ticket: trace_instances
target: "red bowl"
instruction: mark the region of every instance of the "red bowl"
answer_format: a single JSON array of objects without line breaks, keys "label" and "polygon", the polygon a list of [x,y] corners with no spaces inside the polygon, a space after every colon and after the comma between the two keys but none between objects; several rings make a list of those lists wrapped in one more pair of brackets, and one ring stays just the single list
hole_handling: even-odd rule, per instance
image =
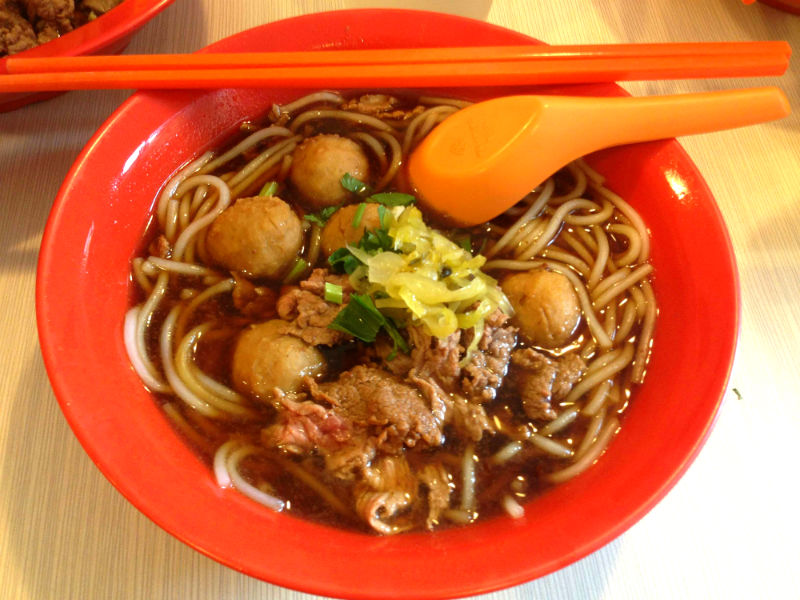
[{"label": "red bowl", "polygon": [[[17,53],[14,57],[43,57],[72,56],[98,54],[116,54],[123,51],[137,30],[172,3],[175,0],[124,0],[121,4],[98,18],[52,41],[23,52]],[[34,102],[42,101],[58,95],[64,92],[45,92],[43,93],[14,93],[0,94],[0,112],[7,112]],[[0,74],[6,73],[5,58],[0,58]]]},{"label": "red bowl", "polygon": [[766,4],[783,11],[789,12],[800,15],[800,0],[760,0],[760,2]]},{"label": "red bowl", "polygon": [[[539,577],[575,561],[606,544],[636,522],[665,495],[691,463],[709,433],[725,388],[736,342],[738,315],[738,281],[731,246],[721,215],[698,170],[675,140],[633,145],[599,152],[588,160],[607,177],[610,187],[626,197],[640,212],[651,228],[655,286],[661,309],[647,382],[634,398],[622,428],[601,461],[584,474],[531,502],[523,519],[498,518],[464,528],[386,538],[339,530],[269,511],[232,491],[218,488],[210,471],[174,432],[129,365],[122,339],[123,316],[129,305],[129,261],[138,247],[159,188],[181,164],[215,144],[243,119],[264,113],[273,101],[283,102],[303,92],[283,89],[257,90],[230,89],[214,91],[136,93],[115,112],[84,149],[61,188],[45,231],[37,279],[37,311],[41,348],[57,399],[74,432],[103,473],[141,511],[174,536],[225,565],[278,585],[329,596],[367,598],[453,597],[487,592]],[[257,27],[210,46],[209,51],[431,46],[528,43],[532,39],[485,23],[442,14],[408,11],[362,10],[310,15]],[[580,94],[622,95],[622,90],[612,85],[560,88]],[[449,90],[452,95],[483,98],[505,92],[499,89]]]}]

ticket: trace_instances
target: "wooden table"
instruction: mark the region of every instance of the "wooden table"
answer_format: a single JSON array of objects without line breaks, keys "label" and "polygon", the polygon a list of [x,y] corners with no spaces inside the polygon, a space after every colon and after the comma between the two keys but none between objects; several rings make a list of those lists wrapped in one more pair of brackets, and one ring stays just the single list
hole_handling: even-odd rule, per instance
[{"label": "wooden table", "polygon": [[[778,122],[683,140],[683,144],[706,177],[730,229],[740,271],[743,304],[741,336],[731,379],[717,424],[699,458],[669,495],[627,533],[578,563],[539,580],[490,595],[494,598],[683,599],[800,599],[800,515],[797,492],[800,401],[800,115]],[[73,93],[0,116],[0,308],[0,560],[0,600],[19,599],[297,599],[310,597],[249,578],[206,558],[165,533],[136,510],[99,473],[72,434],[53,396],[38,349],[34,305],[35,274],[39,243],[53,199],[74,158],[98,126],[130,93],[126,91]],[[128,53],[187,52],[254,25],[311,12],[351,7],[400,6],[454,12],[517,30],[551,43],[580,43],[786,39],[800,52],[800,18],[758,4],[746,6],[739,0],[540,0],[408,0],[377,2],[365,0],[291,0],[249,1],[178,0],[137,35]],[[626,85],[635,94],[682,92],[776,83],[772,80],[657,82]],[[778,81],[796,108],[800,108],[800,57],[796,56],[790,72]]]}]

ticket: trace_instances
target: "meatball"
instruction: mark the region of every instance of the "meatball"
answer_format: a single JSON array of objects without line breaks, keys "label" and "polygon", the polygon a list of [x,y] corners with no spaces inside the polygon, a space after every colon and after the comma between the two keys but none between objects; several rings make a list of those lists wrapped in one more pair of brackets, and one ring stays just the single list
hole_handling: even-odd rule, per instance
[{"label": "meatball", "polygon": [[290,179],[299,193],[306,199],[308,205],[316,210],[345,203],[352,194],[341,185],[341,177],[347,173],[365,183],[369,177],[369,167],[367,158],[360,146],[351,139],[332,134],[322,134],[307,139],[294,150]]},{"label": "meatball", "polygon": [[501,286],[507,296],[515,311],[513,322],[520,330],[520,334],[528,343],[545,348],[557,348],[568,342],[574,333],[581,319],[581,310],[578,297],[568,278],[560,273],[546,270],[532,270],[509,276],[502,281]]},{"label": "meatball", "polygon": [[242,273],[250,277],[261,277],[278,280],[295,261],[303,243],[303,233],[301,220],[288,204],[276,197],[251,197],[241,199],[221,213],[207,230],[206,247],[211,258],[215,263],[230,270]]},{"label": "meatball", "polygon": [[338,210],[326,223],[321,233],[321,247],[326,256],[330,256],[334,251],[349,244],[355,244],[360,240],[366,230],[375,230],[381,226],[378,208],[378,204],[372,203],[366,203],[359,224],[354,228],[353,221],[361,205],[349,205]]},{"label": "meatball", "polygon": [[244,393],[248,393],[260,398],[270,399],[276,387],[285,392],[295,392],[301,390],[304,376],[318,376],[324,372],[326,364],[323,356],[318,349],[296,337],[287,334],[287,324],[279,318],[250,326],[240,335],[235,347],[232,360],[232,378],[234,387]]}]

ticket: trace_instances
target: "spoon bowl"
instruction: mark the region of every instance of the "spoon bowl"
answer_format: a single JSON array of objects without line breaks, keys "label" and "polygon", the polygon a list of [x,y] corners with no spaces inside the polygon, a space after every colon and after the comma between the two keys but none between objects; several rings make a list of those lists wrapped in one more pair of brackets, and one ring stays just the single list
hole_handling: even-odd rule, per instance
[{"label": "spoon bowl", "polygon": [[612,146],[728,129],[782,118],[791,113],[786,95],[775,86],[742,90],[638,98],[634,97],[596,98],[585,97],[524,95],[501,97],[474,104],[453,114],[435,128],[412,154],[407,168],[410,181],[421,203],[453,225],[470,226],[485,222],[499,215],[519,201],[539,184],[569,162],[594,151]]}]

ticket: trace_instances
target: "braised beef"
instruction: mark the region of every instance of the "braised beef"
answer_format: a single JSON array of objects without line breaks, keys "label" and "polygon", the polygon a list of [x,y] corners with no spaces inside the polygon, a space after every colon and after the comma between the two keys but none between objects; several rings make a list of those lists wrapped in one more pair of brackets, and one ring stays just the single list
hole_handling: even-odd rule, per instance
[{"label": "braised beef", "polygon": [[417,105],[409,109],[401,107],[401,102],[398,98],[383,94],[367,94],[356,98],[351,99],[342,104],[342,110],[353,111],[391,121],[405,121],[410,119],[424,111],[426,107]]},{"label": "braised beef", "polygon": [[433,379],[447,391],[456,390],[461,371],[459,364],[464,349],[460,346],[460,330],[444,338],[437,338],[429,333],[421,326],[408,326],[407,331],[411,348],[411,357],[415,374],[420,377],[428,377]]},{"label": "braised beef", "polygon": [[380,444],[413,446],[420,440],[434,446],[442,443],[441,424],[436,419],[417,389],[409,385],[396,376],[373,366],[360,365],[341,374],[336,381],[319,384],[307,378],[309,393],[317,401],[333,405],[337,412],[358,426],[377,428]]},{"label": "braised beef", "polygon": [[315,402],[303,399],[304,395],[285,394],[277,389],[275,399],[280,408],[275,423],[262,431],[262,441],[269,447],[278,447],[297,454],[309,453],[316,448],[335,449],[351,438],[352,423],[338,415],[334,411]]},{"label": "braised beef", "polygon": [[465,393],[468,397],[480,402],[494,400],[507,372],[511,355],[516,345],[517,339],[516,329],[508,324],[509,317],[498,309],[486,318],[482,335],[477,346],[478,352],[473,353],[469,362],[464,368],[464,376],[462,380],[462,386]]},{"label": "braised beef", "polygon": [[483,432],[493,432],[494,429],[482,405],[472,401],[457,393],[448,393],[431,377],[419,377],[413,369],[409,374],[409,381],[415,384],[431,406],[431,410],[438,420],[446,425],[452,425],[457,435],[478,442],[483,436]]},{"label": "braised beef", "polygon": [[307,399],[304,394],[290,395],[276,391],[276,401],[278,405],[278,415],[274,423],[261,431],[261,441],[267,448],[277,448],[299,455],[321,454],[325,460],[327,468],[333,476],[342,479],[352,479],[354,474],[369,465],[375,456],[377,449],[377,439],[370,437],[365,429],[356,427],[353,422],[337,412],[335,408],[327,407]]},{"label": "braised beef", "polygon": [[[350,335],[329,328],[329,326],[346,304],[352,291],[348,277],[332,274],[325,269],[314,269],[309,277],[297,286],[293,286],[285,290],[278,299],[276,307],[279,317],[291,323],[288,333],[297,337],[312,345],[332,346],[351,339]],[[342,286],[344,301],[342,305],[329,302],[324,299],[325,282]]]},{"label": "braised beef", "polygon": [[512,378],[517,389],[524,412],[530,419],[553,420],[557,415],[551,404],[562,400],[569,392],[585,370],[585,363],[581,357],[575,353],[570,353],[558,358],[551,358],[531,348],[524,348],[513,352],[511,356],[512,370]]},{"label": "braised beef", "polygon": [[337,380],[320,384],[308,377],[305,382],[311,399],[303,394],[292,396],[277,392],[278,415],[274,424],[262,431],[262,442],[268,447],[280,448],[296,454],[310,454],[317,451],[325,458],[327,467],[338,477],[348,479],[356,472],[369,466],[377,453],[398,454],[404,446],[410,447],[422,442],[436,447],[443,442],[441,426],[418,391],[395,376],[378,368],[360,365],[341,374]]},{"label": "braised beef", "polygon": [[482,440],[483,432],[493,432],[495,429],[481,404],[474,403],[460,395],[454,395],[452,405],[451,403],[452,414],[450,421],[455,429],[458,433],[465,436],[474,441]]},{"label": "braised beef", "polygon": [[414,367],[414,362],[410,354],[396,351],[392,341],[387,335],[379,335],[374,343],[366,345],[363,356],[369,361],[396,375],[403,377]]}]

